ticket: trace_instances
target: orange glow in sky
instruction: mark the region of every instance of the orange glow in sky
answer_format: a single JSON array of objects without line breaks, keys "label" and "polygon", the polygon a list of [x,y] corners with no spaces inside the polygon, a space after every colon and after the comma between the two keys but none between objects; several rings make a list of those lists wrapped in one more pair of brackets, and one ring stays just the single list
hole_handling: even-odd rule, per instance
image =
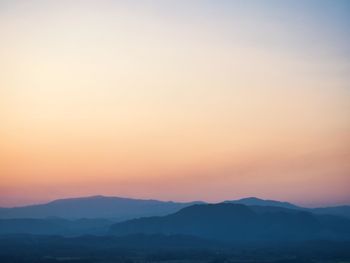
[{"label": "orange glow in sky", "polygon": [[349,5],[342,1],[330,6],[324,1],[293,2],[249,1],[69,1],[13,0],[0,3],[0,206],[11,206],[42,202],[57,198],[98,194],[183,201],[192,200],[218,201],[249,196],[285,200],[304,205],[316,205],[350,203],[350,32]]}]

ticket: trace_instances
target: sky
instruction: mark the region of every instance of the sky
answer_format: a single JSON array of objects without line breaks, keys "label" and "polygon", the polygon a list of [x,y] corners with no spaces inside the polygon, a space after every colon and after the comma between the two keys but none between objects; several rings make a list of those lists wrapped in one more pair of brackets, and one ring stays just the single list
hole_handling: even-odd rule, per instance
[{"label": "sky", "polygon": [[58,198],[97,195],[106,195],[179,201],[200,200],[213,202],[250,196],[288,201],[307,206],[350,204],[350,2],[340,0],[281,1],[169,0],[120,1],[104,0],[0,0],[0,206],[16,206],[44,202]]}]

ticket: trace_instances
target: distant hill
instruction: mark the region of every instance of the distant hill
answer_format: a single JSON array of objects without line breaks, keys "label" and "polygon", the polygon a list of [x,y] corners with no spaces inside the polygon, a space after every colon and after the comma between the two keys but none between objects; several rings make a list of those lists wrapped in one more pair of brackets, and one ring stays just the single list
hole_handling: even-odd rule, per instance
[{"label": "distant hill", "polygon": [[281,207],[291,209],[302,209],[302,207],[297,206],[288,202],[284,202],[272,200],[267,200],[261,199],[254,197],[248,197],[250,198],[245,198],[237,200],[227,201],[224,202],[229,203],[233,203],[246,205],[251,206],[268,206]]},{"label": "distant hill", "polygon": [[228,200],[224,202],[226,203],[230,203],[241,204],[251,206],[262,206],[279,207],[291,209],[295,209],[305,211],[311,212],[316,214],[320,214],[326,215],[326,214],[346,217],[350,219],[350,206],[339,206],[329,207],[311,208],[307,208],[295,205],[291,203],[272,200],[267,200],[261,199],[254,197],[247,197],[249,198],[245,198],[237,200]]},{"label": "distant hill", "polygon": [[167,202],[155,200],[145,200],[116,197],[96,196],[91,197],[73,198],[56,200],[45,204],[34,205],[10,208],[0,208],[0,218],[38,218],[57,217],[70,219],[87,218],[111,218],[115,220],[123,220],[145,216],[164,215],[175,212],[183,208],[200,202],[181,203],[175,202]]},{"label": "distant hill", "polygon": [[163,216],[135,219],[120,223],[114,224],[111,228],[111,233],[118,235],[143,234],[189,235],[216,240],[244,242],[245,241],[307,240],[316,239],[350,239],[350,220],[340,217],[315,215],[308,212],[278,207],[248,206],[239,204],[225,203],[218,204],[209,204],[195,205],[184,208],[177,212],[167,216]]},{"label": "distant hill", "polygon": [[[56,200],[48,203],[42,204],[10,208],[0,208],[0,219],[22,218],[26,219],[30,218],[39,219],[43,219],[53,217],[68,219],[92,218],[100,218],[111,219],[114,221],[121,221],[140,217],[153,216],[162,216],[176,212],[183,208],[196,204],[206,204],[203,202],[189,202],[185,203],[175,202],[167,202],[155,200],[146,200],[117,197],[97,196],[90,196],[92,197],[71,198]],[[225,203],[241,204],[251,206],[271,207],[282,208],[311,212],[317,214],[326,214],[346,217],[350,219],[350,206],[327,207],[317,208],[304,208],[287,202],[283,202],[272,200],[265,200],[254,197],[250,197],[242,199],[225,201]]]}]

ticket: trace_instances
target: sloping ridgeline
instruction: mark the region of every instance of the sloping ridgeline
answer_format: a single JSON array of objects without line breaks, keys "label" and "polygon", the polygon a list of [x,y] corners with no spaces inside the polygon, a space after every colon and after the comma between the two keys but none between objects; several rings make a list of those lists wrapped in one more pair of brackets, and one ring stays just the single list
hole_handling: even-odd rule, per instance
[{"label": "sloping ridgeline", "polygon": [[238,204],[226,203],[208,204],[190,206],[170,215],[135,219],[112,225],[110,232],[118,236],[133,234],[165,234],[170,235],[175,234],[188,235],[211,239],[236,242],[253,241],[278,241],[321,240],[325,239],[334,240],[346,240],[350,239],[350,220],[340,217],[328,215],[317,215],[303,211],[278,207],[248,206]]}]

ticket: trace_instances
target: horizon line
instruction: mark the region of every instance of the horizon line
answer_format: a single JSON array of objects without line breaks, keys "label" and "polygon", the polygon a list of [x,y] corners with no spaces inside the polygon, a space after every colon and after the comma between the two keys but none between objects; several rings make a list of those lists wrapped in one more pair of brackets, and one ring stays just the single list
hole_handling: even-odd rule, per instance
[{"label": "horizon line", "polygon": [[9,209],[14,208],[18,208],[30,206],[43,205],[51,203],[56,201],[76,199],[100,198],[114,198],[125,199],[145,201],[154,201],[174,203],[190,203],[201,202],[207,204],[217,204],[229,201],[237,201],[247,199],[256,199],[264,201],[274,201],[288,204],[303,208],[314,208],[333,207],[346,206],[350,206],[350,203],[339,203],[327,205],[327,204],[311,206],[309,205],[300,205],[300,204],[284,200],[273,199],[265,198],[254,196],[245,196],[237,198],[231,199],[226,199],[216,202],[199,200],[179,201],[148,198],[141,198],[126,196],[111,195],[95,194],[96,195],[76,196],[58,198],[40,202],[35,202],[21,205],[9,206],[0,206],[0,208],[7,208]]}]

